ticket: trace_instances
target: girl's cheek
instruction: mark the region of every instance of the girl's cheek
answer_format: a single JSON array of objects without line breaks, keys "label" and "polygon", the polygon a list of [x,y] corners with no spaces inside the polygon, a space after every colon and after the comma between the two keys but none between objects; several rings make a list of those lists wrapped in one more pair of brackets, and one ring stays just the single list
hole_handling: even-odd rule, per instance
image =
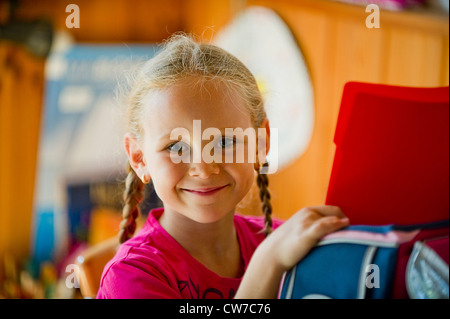
[{"label": "girl's cheek", "polygon": [[146,164],[152,180],[154,184],[160,183],[160,180],[165,180],[164,176],[169,177],[166,175],[170,174],[170,173],[173,169],[171,168],[172,164],[169,158],[169,162],[164,156],[153,154],[151,155],[146,157]]},{"label": "girl's cheek", "polygon": [[163,200],[171,197],[172,192],[184,175],[180,165],[175,164],[168,160],[164,159],[158,162],[154,162],[153,176],[152,177],[155,190],[161,198]]},{"label": "girl's cheek", "polygon": [[182,163],[173,163],[171,159],[169,158],[164,158],[157,167],[158,167],[159,174],[161,174],[163,178],[173,183],[177,182],[185,176],[187,169],[188,164]]},{"label": "girl's cheek", "polygon": [[224,170],[228,171],[233,178],[239,185],[237,185],[245,189],[250,188],[254,181],[255,176],[254,173],[254,165],[251,163],[234,163],[232,164],[227,164],[223,166]]}]

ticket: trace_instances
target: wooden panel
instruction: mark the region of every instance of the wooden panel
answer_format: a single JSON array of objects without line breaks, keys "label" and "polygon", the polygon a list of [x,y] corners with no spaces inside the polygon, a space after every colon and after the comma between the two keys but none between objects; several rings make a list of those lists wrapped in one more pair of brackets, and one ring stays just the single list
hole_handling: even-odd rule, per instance
[{"label": "wooden panel", "polygon": [[0,146],[0,260],[6,252],[18,259],[26,257],[29,252],[32,216],[33,197],[41,108],[42,102],[44,61],[31,56],[20,47],[0,42]]},{"label": "wooden panel", "polygon": [[[158,42],[168,37],[171,33],[182,30],[182,13],[181,8],[182,0],[167,0],[163,1],[151,0],[117,0],[113,1],[105,0],[80,0],[75,2],[66,0],[40,0],[37,6],[33,0],[22,0],[16,16],[22,19],[35,19],[42,16],[53,22],[55,29],[63,29],[71,33],[77,41],[90,42]],[[65,12],[67,4],[77,3],[80,13],[80,28],[67,29],[65,23],[67,17],[70,13]]]},{"label": "wooden panel", "polygon": [[388,68],[387,83],[395,85],[401,85],[399,84],[410,85],[420,82],[420,64],[423,63],[423,38],[420,33],[405,29],[398,29],[390,33],[389,54],[389,61]]},{"label": "wooden panel", "polygon": [[353,21],[339,20],[337,25],[336,34],[336,38],[339,44],[339,48],[336,52],[337,64],[336,75],[341,81],[346,82],[350,81],[381,82],[383,77],[383,67],[385,56],[386,36],[382,29],[369,29],[364,27],[363,21]]},{"label": "wooden panel", "polygon": [[6,67],[6,61],[10,58],[11,50],[4,44],[0,46],[0,72],[1,76],[0,81],[0,256],[3,256],[6,251],[9,250],[10,242],[12,239],[10,235],[11,219],[12,214],[11,209],[11,201],[14,191],[10,184],[14,179],[13,162],[10,153],[14,146],[12,135],[13,130],[11,120],[13,111],[12,106],[12,98],[14,91],[14,85],[13,70]]},{"label": "wooden panel", "polygon": [[239,0],[217,0],[213,1],[195,0],[182,1],[182,19],[183,31],[192,34],[197,35],[202,41],[211,41],[220,28],[230,21],[232,14],[234,14],[233,10],[239,10]]},{"label": "wooden panel", "polygon": [[[444,38],[439,35],[429,34],[423,33],[423,52],[424,58],[421,60],[423,61],[420,65],[420,82],[422,86],[431,86],[433,87],[441,85],[441,66],[439,62],[442,60],[442,55],[444,51],[443,47],[444,45]],[[448,60],[448,54],[447,57]]]},{"label": "wooden panel", "polygon": [[448,37],[443,37],[442,42],[442,55],[440,67],[441,71],[441,77],[440,75],[441,80],[440,85],[444,86],[449,84],[449,37],[447,36]]}]

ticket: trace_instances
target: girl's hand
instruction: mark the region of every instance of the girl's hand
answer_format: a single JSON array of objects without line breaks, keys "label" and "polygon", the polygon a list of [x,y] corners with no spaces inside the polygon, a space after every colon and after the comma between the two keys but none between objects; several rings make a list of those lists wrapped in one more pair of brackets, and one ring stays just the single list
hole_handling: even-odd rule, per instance
[{"label": "girl's hand", "polygon": [[318,206],[305,208],[299,211],[275,230],[262,244],[269,258],[273,258],[276,267],[282,271],[287,271],[297,264],[311,249],[324,236],[341,228],[349,225],[349,221],[339,207],[333,206]]},{"label": "girl's hand", "polygon": [[278,290],[283,273],[289,270],[297,264],[311,249],[321,238],[327,234],[349,225],[349,221],[338,207],[332,206],[316,206],[302,209],[271,233],[258,247],[252,257],[242,280],[240,287],[236,293],[235,298],[254,298],[258,299],[272,298],[276,298]]}]

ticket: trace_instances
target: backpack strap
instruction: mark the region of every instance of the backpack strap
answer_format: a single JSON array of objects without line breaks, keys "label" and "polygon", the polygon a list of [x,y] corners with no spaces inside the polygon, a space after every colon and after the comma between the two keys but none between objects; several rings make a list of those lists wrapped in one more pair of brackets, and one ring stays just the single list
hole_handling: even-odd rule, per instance
[{"label": "backpack strap", "polygon": [[366,295],[367,283],[367,272],[371,270],[370,269],[368,270],[369,267],[373,262],[374,257],[378,247],[374,246],[368,246],[365,253],[361,266],[359,281],[357,296],[357,299],[365,299]]}]

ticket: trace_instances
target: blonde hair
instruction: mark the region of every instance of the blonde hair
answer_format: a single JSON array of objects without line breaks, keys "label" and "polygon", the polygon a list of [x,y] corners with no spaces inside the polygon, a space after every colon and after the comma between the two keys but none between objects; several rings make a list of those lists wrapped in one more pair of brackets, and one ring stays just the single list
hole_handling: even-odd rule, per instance
[{"label": "blonde hair", "polygon": [[[211,44],[199,43],[189,36],[179,33],[170,37],[165,43],[157,55],[145,63],[135,78],[125,101],[127,108],[125,114],[129,132],[135,135],[138,140],[142,132],[140,120],[144,111],[142,100],[152,90],[167,88],[188,77],[197,76],[201,81],[210,80],[218,80],[239,94],[246,103],[253,125],[256,129],[266,117],[263,98],[258,88],[255,78],[245,65],[234,56],[219,47]],[[139,204],[143,197],[143,183],[128,163],[127,169],[128,173],[124,198],[123,220],[119,235],[121,243],[130,238],[136,229],[136,219],[139,214]],[[268,190],[268,178],[258,172],[257,183],[260,190],[260,196],[265,216],[266,234],[270,233],[272,225],[271,215],[270,194]]]}]

